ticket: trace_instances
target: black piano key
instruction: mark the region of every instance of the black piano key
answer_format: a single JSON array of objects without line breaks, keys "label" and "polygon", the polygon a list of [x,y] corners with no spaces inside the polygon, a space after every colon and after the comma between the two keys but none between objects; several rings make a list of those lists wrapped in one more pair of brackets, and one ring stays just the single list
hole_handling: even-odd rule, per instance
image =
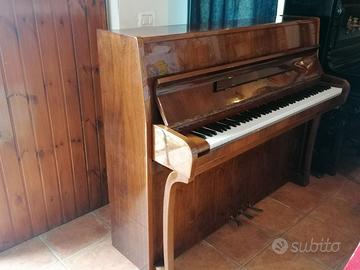
[{"label": "black piano key", "polygon": [[203,128],[200,128],[195,130],[196,132],[204,135],[208,137],[210,137],[214,135],[213,132],[214,131],[207,130]]},{"label": "black piano key", "polygon": [[216,121],[218,122],[214,123],[222,126],[225,128],[226,128],[226,130],[232,129],[231,128],[231,126],[227,124],[223,123],[219,122],[221,121]]},{"label": "black piano key", "polygon": [[222,132],[222,131],[217,130],[213,128],[209,128],[211,127],[208,125],[203,127],[205,128],[212,131],[217,132],[215,133]]},{"label": "black piano key", "polygon": [[233,115],[230,117],[227,118],[234,120],[235,121],[240,121],[241,119],[240,115],[238,114],[234,114],[236,115]]},{"label": "black piano key", "polygon": [[273,110],[271,108],[267,107],[264,111],[264,114],[268,114],[272,112]]},{"label": "black piano key", "polygon": [[236,124],[237,124],[238,127],[241,123],[240,121],[230,117],[229,117],[227,118],[226,119],[226,120],[234,122]]},{"label": "black piano key", "polygon": [[206,136],[202,134],[195,131],[191,131],[190,133],[194,135],[202,138],[204,139],[208,138]]},{"label": "black piano key", "polygon": [[210,124],[209,124],[205,126],[206,128],[217,131],[218,132],[222,132],[227,130],[224,126],[218,125],[214,123]]},{"label": "black piano key", "polygon": [[272,103],[270,104],[269,105],[269,109],[272,111],[276,111],[278,109],[276,104]]},{"label": "black piano key", "polygon": [[241,125],[241,124],[245,123],[244,119],[238,115],[235,115],[228,118],[230,119],[237,122]]},{"label": "black piano key", "polygon": [[228,125],[232,127],[235,127],[239,125],[235,123],[226,119],[224,119],[220,121],[217,122]]},{"label": "black piano key", "polygon": [[241,112],[240,114],[237,114],[242,118],[240,119],[247,122],[253,119],[252,115],[251,117],[251,112],[249,111],[243,111],[245,112]]},{"label": "black piano key", "polygon": [[223,128],[224,132],[225,131],[229,129],[231,128],[223,124],[216,122],[214,123],[213,124],[218,126],[222,128]]},{"label": "black piano key", "polygon": [[206,127],[202,127],[202,129],[204,129],[210,132],[214,135],[218,134],[217,133],[217,131],[210,129]]},{"label": "black piano key", "polygon": [[248,116],[244,116],[243,119],[244,123],[251,122],[249,121],[253,120],[253,116],[252,118],[249,114]]},{"label": "black piano key", "polygon": [[243,124],[249,122],[250,120],[250,118],[249,117],[239,116],[239,118],[238,118],[241,124],[242,122]]},{"label": "black piano key", "polygon": [[258,112],[254,112],[253,116],[254,118],[258,118],[262,116],[262,114]]}]

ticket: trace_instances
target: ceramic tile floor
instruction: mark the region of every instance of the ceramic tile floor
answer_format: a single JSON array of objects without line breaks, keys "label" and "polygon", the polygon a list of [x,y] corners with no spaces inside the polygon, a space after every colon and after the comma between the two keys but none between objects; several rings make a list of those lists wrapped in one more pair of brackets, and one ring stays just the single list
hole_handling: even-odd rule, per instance
[{"label": "ceramic tile floor", "polygon": [[[316,270],[341,270],[360,240],[360,184],[355,183],[342,176],[333,177],[328,176],[320,180],[313,178],[310,185],[305,188],[288,183],[265,199],[258,203],[258,207],[264,209],[263,213],[255,215],[253,219],[242,219],[242,225],[238,227],[234,224],[227,224],[179,257],[176,261],[176,270],[273,270],[291,269]],[[130,262],[111,245],[110,230],[110,215],[109,206],[104,207],[34,238],[0,254],[0,270],[69,269],[136,270],[135,266]],[[340,242],[337,252],[293,252],[295,246],[304,251],[305,244],[318,243],[324,243],[328,240],[332,243]],[[279,252],[286,242],[290,248],[282,255],[274,252],[273,247]],[[273,241],[279,238],[285,239],[277,242]],[[274,243],[283,244],[275,247]]]}]

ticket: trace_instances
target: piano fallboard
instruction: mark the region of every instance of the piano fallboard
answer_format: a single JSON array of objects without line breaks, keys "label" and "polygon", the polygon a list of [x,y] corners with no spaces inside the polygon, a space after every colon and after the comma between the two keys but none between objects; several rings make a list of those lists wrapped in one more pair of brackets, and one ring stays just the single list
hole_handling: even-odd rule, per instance
[{"label": "piano fallboard", "polygon": [[[189,129],[189,126],[195,125],[204,121],[210,121],[217,115],[227,111],[233,112],[248,109],[248,105],[257,106],[261,103],[268,102],[272,99],[277,99],[282,96],[291,94],[298,87],[310,82],[318,80],[321,76],[321,68],[317,59],[317,48],[307,48],[301,53],[297,51],[294,55],[290,51],[287,55],[279,58],[269,59],[266,61],[254,59],[252,64],[247,63],[237,63],[238,67],[233,67],[229,70],[225,69],[194,76],[192,73],[163,77],[157,80],[155,91],[157,103],[163,122],[168,126],[177,129]],[[189,105],[191,99],[195,104]]]}]

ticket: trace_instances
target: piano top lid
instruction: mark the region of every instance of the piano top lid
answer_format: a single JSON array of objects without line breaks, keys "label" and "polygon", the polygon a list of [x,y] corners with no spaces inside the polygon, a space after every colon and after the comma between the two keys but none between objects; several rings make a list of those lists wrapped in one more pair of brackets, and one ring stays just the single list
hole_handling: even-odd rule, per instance
[{"label": "piano top lid", "polygon": [[[237,22],[234,27],[215,29],[191,29],[186,25],[181,25],[139,28],[116,31],[110,31],[120,39],[131,39],[139,44],[133,49],[142,51],[136,56],[143,58],[140,62],[144,76],[143,86],[149,86],[150,91],[145,94],[154,97],[164,124],[179,130],[184,130],[206,120],[234,110],[244,109],[247,104],[253,105],[258,101],[263,101],[265,97],[276,95],[290,85],[299,84],[319,77],[320,69],[317,64],[317,59],[319,24],[319,19],[311,17],[281,17],[255,20],[242,20]],[[308,66],[309,72],[303,70]]]},{"label": "piano top lid", "polygon": [[152,26],[115,30],[111,30],[112,33],[123,35],[131,37],[142,38],[145,42],[147,41],[170,40],[180,38],[184,38],[184,34],[190,37],[202,36],[218,34],[227,34],[240,31],[242,29],[265,27],[270,27],[279,24],[291,24],[318,20],[318,18],[312,17],[288,16],[276,16],[278,17],[259,18],[257,19],[253,18],[231,21],[232,27],[209,27],[211,26],[203,27],[193,27],[187,24],[179,25],[156,26]]}]

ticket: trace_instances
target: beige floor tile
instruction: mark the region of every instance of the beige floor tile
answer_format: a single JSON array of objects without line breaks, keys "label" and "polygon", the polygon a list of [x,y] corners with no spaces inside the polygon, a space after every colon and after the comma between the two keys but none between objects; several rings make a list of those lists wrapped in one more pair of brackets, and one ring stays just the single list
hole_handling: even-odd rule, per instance
[{"label": "beige floor tile", "polygon": [[271,242],[272,238],[262,230],[252,224],[243,222],[243,225],[238,226],[231,224],[227,224],[209,236],[206,240],[209,243],[213,246],[223,254],[231,258],[241,265],[245,264],[247,262],[264,248]]},{"label": "beige floor tile", "polygon": [[272,235],[279,235],[292,226],[302,217],[303,217],[303,213],[299,211],[289,207],[285,205],[280,202],[269,197],[268,197],[257,203],[256,207],[263,209],[263,212],[257,213],[255,217],[251,221],[262,228],[267,231]]},{"label": "beige floor tile", "polygon": [[56,263],[53,263],[43,268],[40,269],[42,270],[67,270],[63,264],[59,262],[54,262]]},{"label": "beige floor tile", "polygon": [[[341,263],[344,259],[352,253],[356,246],[357,242],[349,235],[343,233],[335,227],[328,223],[324,223],[309,216],[302,220],[285,234],[285,238],[290,240],[294,245],[294,241],[296,241],[297,245],[296,247],[301,250],[300,252],[311,258],[316,260],[330,267],[335,267]],[[309,252],[311,243],[324,243],[323,247],[325,250],[325,243],[328,239],[331,244],[337,242],[341,244],[333,246],[335,252],[325,252],[320,250],[320,246],[317,247],[313,244],[313,248],[318,250],[316,251]],[[330,245],[327,246],[330,250]],[[307,251],[303,252],[305,248]]]},{"label": "beige floor tile", "polygon": [[320,220],[327,224],[331,224],[335,227],[344,232],[351,234],[354,238],[354,240],[360,241],[360,203],[352,203],[341,199],[335,198],[330,198],[312,212],[310,216]]},{"label": "beige floor tile", "polygon": [[65,258],[73,254],[83,248],[97,241],[99,241],[109,234],[109,230],[103,222],[99,221],[95,216],[91,214],[87,214],[69,223],[63,225],[42,235],[41,237],[54,252],[61,258]]},{"label": "beige floor tile", "polygon": [[[360,185],[339,175],[334,177],[327,176],[321,179],[312,178],[309,186],[304,188],[290,182],[260,202],[256,206],[265,210],[258,214],[250,221],[244,220],[240,228],[232,224],[227,224],[211,235],[207,239],[186,252],[176,259],[176,270],[238,270],[242,267],[248,270],[280,270],[284,269],[307,270],[325,270],[332,269],[341,270],[354,250],[360,238]],[[44,234],[40,237],[46,244],[37,237],[0,254],[0,270],[7,270],[38,269],[47,270],[97,269],[104,270],[134,270],[138,269],[113,247],[109,236],[110,220],[110,207],[106,206]],[[291,241],[299,241],[303,247],[305,243],[326,241],[327,237],[332,241],[341,242],[340,251],[333,253],[315,253],[295,254],[290,251],[283,255],[278,255],[271,250],[272,238],[284,232],[291,246]],[[63,259],[63,264],[59,262],[46,245],[59,257]],[[310,213],[308,217],[303,218],[306,213]]]},{"label": "beige floor tile", "polygon": [[348,181],[341,189],[339,192],[335,197],[341,199],[345,200],[352,203],[360,204],[360,184],[352,181]]},{"label": "beige floor tile", "polygon": [[275,199],[292,208],[299,210],[305,213],[309,212],[322,203],[323,197],[319,195],[320,194],[311,190],[306,187],[299,186],[293,183],[289,182],[273,193],[269,196]]},{"label": "beige floor tile", "polygon": [[41,268],[51,264],[57,262],[56,258],[50,251],[42,241],[37,237],[36,237],[10,249],[4,252],[0,253],[0,270],[23,270],[41,269]]},{"label": "beige floor tile", "polygon": [[98,270],[137,270],[137,268],[118,251],[112,246],[110,236],[101,242],[93,245],[64,260],[65,267],[70,270],[87,270],[91,269]]},{"label": "beige floor tile", "polygon": [[103,221],[104,221],[106,225],[111,226],[111,211],[109,203],[108,205],[107,205],[96,210],[93,213]]},{"label": "beige floor tile", "polygon": [[322,196],[327,197],[331,196],[337,193],[349,180],[343,176],[339,174],[335,176],[331,176],[327,175],[319,179],[315,177],[310,177],[310,183],[306,188],[306,189],[311,191],[316,192]]},{"label": "beige floor tile", "polygon": [[176,260],[176,270],[234,270],[240,268],[236,264],[223,256],[212,247],[208,244],[204,242],[201,242],[180,256]]},{"label": "beige floor tile", "polygon": [[271,247],[268,247],[265,251],[258,255],[248,263],[245,267],[246,270],[328,270],[327,267],[302,255],[296,254],[289,251],[283,254],[278,254],[273,251]]}]

